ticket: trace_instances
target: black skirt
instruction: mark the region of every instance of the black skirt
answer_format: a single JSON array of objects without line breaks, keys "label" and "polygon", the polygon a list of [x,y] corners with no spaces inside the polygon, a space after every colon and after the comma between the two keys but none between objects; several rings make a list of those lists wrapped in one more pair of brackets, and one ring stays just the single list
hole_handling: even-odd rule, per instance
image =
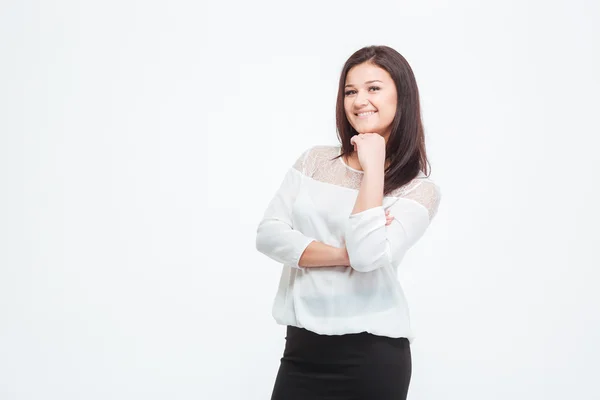
[{"label": "black skirt", "polygon": [[338,399],[351,400],[406,400],[412,370],[411,353],[408,339],[379,336],[364,332],[355,334],[337,335],[320,335],[302,328],[288,326],[284,352],[274,386],[271,400],[334,400]]}]

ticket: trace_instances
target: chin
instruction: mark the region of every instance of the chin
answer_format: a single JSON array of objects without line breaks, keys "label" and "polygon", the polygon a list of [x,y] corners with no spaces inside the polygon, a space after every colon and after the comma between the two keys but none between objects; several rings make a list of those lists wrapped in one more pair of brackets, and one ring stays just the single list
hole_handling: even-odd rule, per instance
[{"label": "chin", "polygon": [[378,127],[366,127],[362,126],[362,127],[355,128],[356,131],[360,133],[378,133],[379,131]]}]

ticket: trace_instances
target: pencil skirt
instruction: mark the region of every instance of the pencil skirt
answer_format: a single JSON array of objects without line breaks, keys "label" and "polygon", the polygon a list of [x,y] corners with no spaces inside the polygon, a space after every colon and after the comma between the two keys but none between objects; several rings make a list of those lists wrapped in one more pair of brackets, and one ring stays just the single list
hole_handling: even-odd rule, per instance
[{"label": "pencil skirt", "polygon": [[412,371],[411,353],[409,341],[405,338],[393,338],[374,335],[366,332],[341,335],[320,335],[302,328],[288,326],[285,347],[273,388],[271,400],[406,400]]}]

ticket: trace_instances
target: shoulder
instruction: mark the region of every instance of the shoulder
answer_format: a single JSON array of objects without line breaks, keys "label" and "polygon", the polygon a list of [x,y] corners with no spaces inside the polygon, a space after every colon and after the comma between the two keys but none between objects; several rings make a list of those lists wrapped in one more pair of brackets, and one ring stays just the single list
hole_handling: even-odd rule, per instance
[{"label": "shoulder", "polygon": [[302,154],[306,153],[313,157],[334,157],[338,155],[340,150],[340,146],[336,145],[320,145],[316,145],[312,146],[305,150],[306,151]]},{"label": "shoulder", "polygon": [[421,172],[420,172],[418,176],[406,184],[390,193],[390,196],[411,200],[420,204],[426,208],[429,214],[431,221],[437,213],[439,205],[441,201],[442,194],[440,186],[433,180]]},{"label": "shoulder", "polygon": [[339,155],[339,151],[340,147],[335,145],[314,145],[303,150],[296,160],[293,166],[297,170],[309,175],[320,166],[322,166],[324,162],[328,162],[333,158]]}]

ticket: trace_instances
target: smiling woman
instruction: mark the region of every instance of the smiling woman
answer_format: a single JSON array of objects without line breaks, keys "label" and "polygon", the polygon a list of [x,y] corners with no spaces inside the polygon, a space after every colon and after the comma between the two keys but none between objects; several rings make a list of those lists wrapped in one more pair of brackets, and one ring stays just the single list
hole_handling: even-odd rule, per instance
[{"label": "smiling woman", "polygon": [[410,325],[408,306],[397,275],[397,269],[407,251],[422,237],[436,214],[441,198],[440,189],[425,173],[428,169],[416,82],[409,65],[399,53],[387,46],[371,46],[359,50],[345,63],[340,80],[336,112],[339,146],[317,145],[305,150],[289,168],[281,185],[269,204],[257,229],[256,249],[284,265],[273,309],[276,322],[287,327],[286,345],[272,394],[272,400],[361,399],[393,400],[406,399],[411,376],[411,358],[410,345],[414,338]]},{"label": "smiling woman", "polygon": [[391,132],[392,126],[396,111],[397,101],[397,94],[394,82],[389,73],[383,69],[371,63],[363,63],[356,66],[349,71],[346,79],[344,103],[345,116],[358,133],[380,132],[384,138],[388,138]]}]

